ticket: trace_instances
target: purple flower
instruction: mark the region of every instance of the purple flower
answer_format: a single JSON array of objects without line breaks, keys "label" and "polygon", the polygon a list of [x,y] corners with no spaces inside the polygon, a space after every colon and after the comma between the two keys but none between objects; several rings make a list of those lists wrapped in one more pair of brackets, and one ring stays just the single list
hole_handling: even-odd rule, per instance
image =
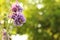
[{"label": "purple flower", "polygon": [[7,33],[5,28],[4,30],[3,28],[2,33],[4,35]]},{"label": "purple flower", "polygon": [[15,26],[16,25],[20,25],[20,26],[24,24],[26,21],[25,17],[22,15],[22,13],[23,7],[22,9],[21,4],[20,6],[18,2],[12,5],[12,11],[13,13],[11,17],[14,21]]},{"label": "purple flower", "polygon": [[15,24],[18,25],[24,24],[26,20],[24,16],[20,13],[14,13],[11,18],[13,19]]},{"label": "purple flower", "polygon": [[23,9],[22,8],[18,3],[12,5],[12,11],[14,12],[18,12],[16,11],[22,12]]},{"label": "purple flower", "polygon": [[17,11],[17,8],[16,7],[12,7],[12,11],[15,12]]},{"label": "purple flower", "polygon": [[9,40],[9,37],[6,29],[3,29],[2,32],[2,40]]}]

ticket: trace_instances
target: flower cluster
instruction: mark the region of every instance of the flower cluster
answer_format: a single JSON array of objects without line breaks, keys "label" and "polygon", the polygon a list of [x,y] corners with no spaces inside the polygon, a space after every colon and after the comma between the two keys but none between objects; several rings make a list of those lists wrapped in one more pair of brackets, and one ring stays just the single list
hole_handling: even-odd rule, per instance
[{"label": "flower cluster", "polygon": [[26,20],[22,13],[22,9],[23,10],[21,6],[17,3],[12,5],[12,9],[11,9],[13,13],[11,17],[14,21],[15,26],[16,25],[19,25],[20,26],[24,24]]}]

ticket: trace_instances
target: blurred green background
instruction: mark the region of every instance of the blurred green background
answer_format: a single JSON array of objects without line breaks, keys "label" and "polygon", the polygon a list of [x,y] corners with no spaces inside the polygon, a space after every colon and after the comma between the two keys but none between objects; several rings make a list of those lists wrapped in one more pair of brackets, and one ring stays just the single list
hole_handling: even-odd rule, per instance
[{"label": "blurred green background", "polygon": [[[0,31],[1,29],[0,34],[1,34],[2,28],[3,30],[4,26],[10,35],[15,34],[19,34],[23,35],[24,34],[28,34],[29,35],[29,39],[27,40],[60,40],[60,0],[18,0],[22,5],[23,3],[23,9],[24,7],[23,14],[24,14],[26,18],[26,22],[23,26],[19,26],[19,27],[13,25],[12,21],[8,18],[8,16],[10,13],[10,11],[12,3],[16,1],[17,0],[0,0]],[[1,35],[0,36],[1,39]]]}]

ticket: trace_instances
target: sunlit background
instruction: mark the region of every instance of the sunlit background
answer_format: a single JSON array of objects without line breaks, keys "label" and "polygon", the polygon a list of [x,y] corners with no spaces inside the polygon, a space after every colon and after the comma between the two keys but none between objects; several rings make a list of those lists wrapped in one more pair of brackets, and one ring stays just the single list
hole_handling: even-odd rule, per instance
[{"label": "sunlit background", "polygon": [[60,40],[60,0],[18,0],[18,1],[23,8],[23,13],[26,18],[26,22],[27,23],[23,24],[23,26],[16,26],[12,23],[14,22],[9,18],[8,19],[8,14],[9,16],[11,12],[10,8],[11,10],[11,5],[15,2],[17,1],[15,0],[0,0],[0,40],[2,40],[2,30],[5,28],[7,32],[10,36],[11,40]]}]

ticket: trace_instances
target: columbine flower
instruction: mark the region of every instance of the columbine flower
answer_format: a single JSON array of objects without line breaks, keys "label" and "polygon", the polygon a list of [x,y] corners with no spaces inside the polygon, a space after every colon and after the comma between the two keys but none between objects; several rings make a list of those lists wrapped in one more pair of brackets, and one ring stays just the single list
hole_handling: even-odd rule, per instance
[{"label": "columbine flower", "polygon": [[16,3],[12,5],[12,11],[14,12],[18,12],[16,11],[22,12],[23,8],[22,10],[21,4],[20,6],[19,3]]},{"label": "columbine flower", "polygon": [[14,13],[11,18],[14,20],[14,24],[19,25],[23,25],[24,24],[26,20],[24,16],[20,13]]},{"label": "columbine flower", "polygon": [[21,4],[20,6],[18,2],[17,2],[13,4],[12,7],[12,11],[13,15],[12,13],[11,17],[13,20],[15,25],[20,25],[21,26],[25,23],[26,19],[25,18],[22,14],[22,12],[23,8]]}]

